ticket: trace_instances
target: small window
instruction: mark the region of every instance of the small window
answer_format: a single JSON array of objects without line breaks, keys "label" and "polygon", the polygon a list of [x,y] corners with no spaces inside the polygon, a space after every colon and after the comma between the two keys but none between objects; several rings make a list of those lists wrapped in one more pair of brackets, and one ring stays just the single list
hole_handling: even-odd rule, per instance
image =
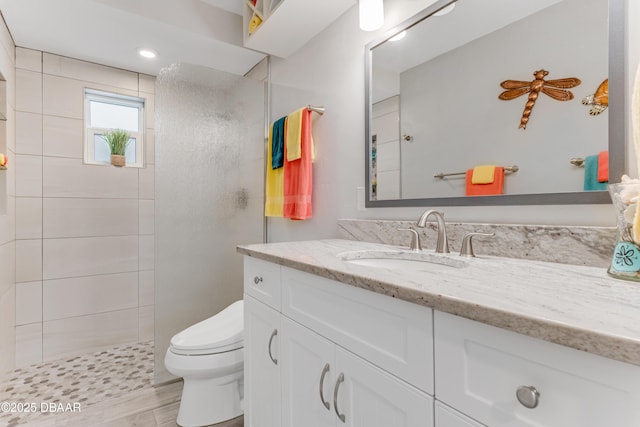
[{"label": "small window", "polygon": [[106,165],[110,164],[110,150],[103,136],[109,129],[122,129],[128,131],[130,136],[125,155],[127,167],[144,167],[144,99],[136,97],[128,96],[89,89],[85,89],[85,128],[84,161],[88,164],[95,164]]}]

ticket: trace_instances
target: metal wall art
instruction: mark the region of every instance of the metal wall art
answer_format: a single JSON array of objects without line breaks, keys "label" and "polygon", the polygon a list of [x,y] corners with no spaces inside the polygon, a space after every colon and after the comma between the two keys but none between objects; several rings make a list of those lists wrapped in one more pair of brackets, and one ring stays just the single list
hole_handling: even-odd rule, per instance
[{"label": "metal wall art", "polygon": [[499,95],[499,99],[504,100],[512,100],[529,92],[529,96],[520,123],[519,128],[525,129],[534,106],[540,92],[545,94],[558,101],[568,101],[573,99],[573,95],[571,91],[564,89],[573,88],[582,82],[577,78],[568,78],[553,80],[543,80],[550,73],[542,68],[532,74],[536,77],[533,81],[528,81],[508,80],[504,81],[499,85],[506,90]]},{"label": "metal wall art", "polygon": [[587,105],[592,105],[589,111],[589,115],[598,115],[607,109],[608,105],[608,79],[605,79],[598,87],[595,93],[588,96],[582,99],[582,104]]}]

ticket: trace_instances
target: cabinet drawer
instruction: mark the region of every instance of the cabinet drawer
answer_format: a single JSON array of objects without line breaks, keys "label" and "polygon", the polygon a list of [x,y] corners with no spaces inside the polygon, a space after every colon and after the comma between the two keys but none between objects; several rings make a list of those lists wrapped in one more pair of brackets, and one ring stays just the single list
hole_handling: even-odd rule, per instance
[{"label": "cabinet drawer", "polygon": [[433,394],[433,341],[432,326],[433,322],[431,309],[292,269],[282,267],[282,313],[334,342],[429,394]]},{"label": "cabinet drawer", "polygon": [[[610,426],[640,426],[640,387],[640,367],[619,362],[440,312],[434,314],[436,398],[487,425],[520,427],[527,426],[595,427]],[[519,402],[515,392],[522,387],[522,399],[531,403],[537,402],[537,406],[530,408]],[[534,390],[539,393],[537,399]]]},{"label": "cabinet drawer", "polygon": [[281,267],[277,264],[246,256],[244,258],[244,292],[262,302],[279,311],[281,307]]}]

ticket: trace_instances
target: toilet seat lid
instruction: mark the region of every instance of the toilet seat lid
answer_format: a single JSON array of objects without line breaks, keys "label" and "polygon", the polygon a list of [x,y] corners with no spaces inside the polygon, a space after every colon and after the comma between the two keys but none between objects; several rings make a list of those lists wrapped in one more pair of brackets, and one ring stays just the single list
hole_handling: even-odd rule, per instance
[{"label": "toilet seat lid", "polygon": [[239,348],[243,346],[243,301],[241,300],[232,304],[217,314],[211,317],[193,325],[172,337],[171,342],[171,346],[175,350],[181,351],[202,353],[202,350],[211,350],[210,353],[215,353]]}]

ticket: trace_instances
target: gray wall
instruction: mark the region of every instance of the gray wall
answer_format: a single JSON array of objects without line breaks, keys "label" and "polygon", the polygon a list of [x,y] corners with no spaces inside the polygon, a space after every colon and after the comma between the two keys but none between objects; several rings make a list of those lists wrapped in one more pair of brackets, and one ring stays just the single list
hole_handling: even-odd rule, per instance
[{"label": "gray wall", "polygon": [[[275,85],[292,89],[286,96],[286,104],[280,100],[273,99],[272,119],[289,112],[291,108],[312,103],[326,106],[327,113],[315,119],[314,128],[317,156],[314,166],[314,216],[311,220],[295,222],[277,218],[269,220],[270,241],[279,241],[332,237],[336,236],[336,218],[349,218],[417,219],[424,208],[385,208],[363,209],[357,203],[359,186],[364,191],[364,46],[428,5],[429,1],[403,0],[385,0],[385,27],[374,34],[359,30],[357,7],[352,8],[298,52],[286,59],[274,59],[272,65],[272,80]],[[615,216],[611,205],[561,206],[441,207],[448,220],[466,222],[584,225],[610,226],[615,224]],[[629,55],[629,69],[634,75],[640,52],[640,28],[631,26],[628,49]],[[628,0],[629,22],[636,22],[640,13],[640,3]],[[506,104],[510,109],[516,107]]]},{"label": "gray wall", "polygon": [[[588,115],[589,108],[581,104],[581,98],[593,93],[608,74],[607,0],[566,0],[481,38],[401,73],[401,102],[402,132],[414,136],[413,142],[402,144],[402,185],[404,198],[465,196],[465,176],[441,180],[432,178],[435,173],[463,172],[479,164],[519,165],[520,171],[505,178],[505,193],[510,194],[569,192],[583,191],[584,169],[570,164],[569,159],[595,154],[608,148],[608,111],[596,117]],[[500,82],[506,79],[532,81],[533,72],[543,68],[550,72],[546,80],[578,76],[582,83],[571,90],[575,98],[571,101],[559,102],[540,92],[526,130],[518,128],[528,94],[509,101],[499,100]],[[575,10],[580,10],[580,20],[574,20]],[[428,25],[428,20],[419,25]]]}]

